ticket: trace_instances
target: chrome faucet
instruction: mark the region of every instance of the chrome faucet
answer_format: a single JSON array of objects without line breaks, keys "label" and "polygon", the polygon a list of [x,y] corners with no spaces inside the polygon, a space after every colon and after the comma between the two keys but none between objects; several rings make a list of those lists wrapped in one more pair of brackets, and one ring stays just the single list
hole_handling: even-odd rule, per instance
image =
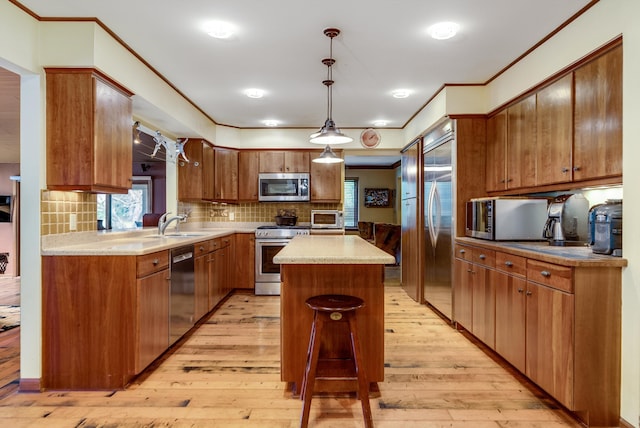
[{"label": "chrome faucet", "polygon": [[178,215],[171,217],[167,220],[166,219],[171,212],[165,212],[161,217],[158,222],[158,235],[164,235],[167,228],[172,222],[176,221],[176,233],[178,230],[179,222],[184,220],[188,217],[185,215]]}]

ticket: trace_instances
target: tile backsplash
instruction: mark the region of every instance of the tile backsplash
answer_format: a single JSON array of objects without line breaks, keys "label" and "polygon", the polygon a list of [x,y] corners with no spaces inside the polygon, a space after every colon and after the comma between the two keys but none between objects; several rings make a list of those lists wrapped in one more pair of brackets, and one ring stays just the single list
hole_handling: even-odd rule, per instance
[{"label": "tile backsplash", "polygon": [[79,192],[69,192],[41,190],[41,235],[46,235],[72,232],[70,226],[72,213],[76,215],[76,232],[97,230],[97,199],[95,194]]}]

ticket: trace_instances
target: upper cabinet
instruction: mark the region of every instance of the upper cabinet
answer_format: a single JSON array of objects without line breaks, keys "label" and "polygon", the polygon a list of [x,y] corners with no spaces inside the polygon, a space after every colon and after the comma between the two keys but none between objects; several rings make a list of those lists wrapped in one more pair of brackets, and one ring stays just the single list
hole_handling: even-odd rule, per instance
[{"label": "upper cabinet", "polygon": [[68,191],[75,190],[106,193],[126,193],[131,186],[132,168],[132,103],[130,98],[132,93],[94,69],[46,68],[46,85],[47,189]]},{"label": "upper cabinet", "polygon": [[575,125],[573,179],[582,180],[622,175],[622,47],[618,46],[575,71]]},{"label": "upper cabinet", "polygon": [[[185,156],[189,159],[189,163],[180,157],[177,161],[178,195],[178,199],[184,201],[193,200],[198,201],[204,199],[204,190],[203,186],[204,180],[204,167],[205,147],[209,164],[207,169],[213,173],[213,148],[210,144],[203,140],[197,139],[190,139],[184,146]],[[212,187],[207,190],[212,196],[213,192]]]},{"label": "upper cabinet", "polygon": [[251,150],[241,150],[238,155],[238,176],[242,178],[238,182],[238,201],[243,202],[258,202],[258,177],[260,152]]},{"label": "upper cabinet", "polygon": [[402,199],[413,198],[417,197],[418,179],[418,160],[420,145],[420,140],[416,140],[407,147],[402,150],[401,163],[401,185]]},{"label": "upper cabinet", "polygon": [[[340,203],[342,200],[342,190],[344,163],[318,163],[310,162],[310,202],[317,202]],[[319,157],[323,150],[310,151],[310,158]],[[338,156],[342,156],[340,150],[334,150]]]},{"label": "upper cabinet", "polygon": [[622,172],[622,48],[619,44],[615,47],[598,54],[596,58],[563,75],[525,98],[491,116],[487,122],[487,143],[486,192],[506,192],[513,189],[526,190],[556,190],[564,183],[600,184],[621,182]]},{"label": "upper cabinet", "polygon": [[206,141],[199,139],[190,139],[185,145],[184,149],[189,162],[182,159],[178,159],[178,199],[182,201],[212,201],[235,202],[238,198],[238,150],[215,147]]},{"label": "upper cabinet", "polygon": [[259,154],[259,173],[307,173],[310,171],[309,152],[305,151],[261,151]]},{"label": "upper cabinet", "polygon": [[226,202],[236,202],[238,199],[238,151],[233,149],[219,148],[215,148],[214,186],[215,194],[214,200]]}]

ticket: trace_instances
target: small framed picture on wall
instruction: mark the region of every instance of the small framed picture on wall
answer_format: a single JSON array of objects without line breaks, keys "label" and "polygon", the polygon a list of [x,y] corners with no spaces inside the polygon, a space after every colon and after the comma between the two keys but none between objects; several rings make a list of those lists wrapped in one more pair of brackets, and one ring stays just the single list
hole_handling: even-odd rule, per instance
[{"label": "small framed picture on wall", "polygon": [[391,191],[390,189],[380,188],[364,188],[364,203],[365,207],[372,208],[383,207],[390,207]]}]

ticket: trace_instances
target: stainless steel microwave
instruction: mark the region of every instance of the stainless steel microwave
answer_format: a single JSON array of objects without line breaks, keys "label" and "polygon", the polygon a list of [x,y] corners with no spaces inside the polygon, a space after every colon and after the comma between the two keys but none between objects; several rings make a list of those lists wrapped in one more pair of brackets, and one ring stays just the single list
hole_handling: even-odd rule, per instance
[{"label": "stainless steel microwave", "polygon": [[544,240],[542,235],[547,216],[547,208],[548,202],[546,198],[481,198],[469,200],[466,204],[466,220],[465,235],[472,237],[490,240],[513,240],[517,241],[524,240]]},{"label": "stainless steel microwave", "polygon": [[270,202],[293,201],[309,201],[309,173],[261,173],[259,176],[259,201]]}]

